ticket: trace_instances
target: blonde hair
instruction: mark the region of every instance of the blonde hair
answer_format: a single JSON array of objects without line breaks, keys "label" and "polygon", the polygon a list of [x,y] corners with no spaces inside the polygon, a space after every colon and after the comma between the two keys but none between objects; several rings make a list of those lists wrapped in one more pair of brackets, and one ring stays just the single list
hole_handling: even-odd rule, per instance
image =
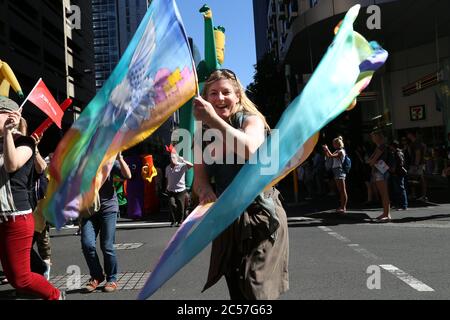
[{"label": "blonde hair", "polygon": [[344,146],[343,137],[341,136],[339,136],[334,139],[333,140],[333,144],[339,145],[337,146],[340,148],[344,148]]},{"label": "blonde hair", "polygon": [[27,122],[22,116],[19,121],[17,129],[22,135],[26,136],[27,135],[28,127]]},{"label": "blonde hair", "polygon": [[235,93],[238,97],[239,101],[235,110],[231,110],[231,114],[233,115],[241,111],[258,116],[263,122],[266,129],[271,130],[263,114],[259,111],[257,107],[247,96],[243,87],[241,83],[235,74],[231,70],[225,69],[218,69],[211,73],[211,74],[206,81],[201,94],[204,99],[207,100],[207,94],[209,89],[211,85],[217,81],[222,80],[227,80],[231,82],[233,88]]}]

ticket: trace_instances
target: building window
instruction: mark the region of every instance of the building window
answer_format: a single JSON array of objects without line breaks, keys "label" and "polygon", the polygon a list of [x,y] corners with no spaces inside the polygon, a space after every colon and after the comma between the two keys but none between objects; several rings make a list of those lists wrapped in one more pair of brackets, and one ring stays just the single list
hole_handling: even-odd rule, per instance
[{"label": "building window", "polygon": [[316,6],[318,4],[319,0],[310,0],[310,8],[312,8]]}]

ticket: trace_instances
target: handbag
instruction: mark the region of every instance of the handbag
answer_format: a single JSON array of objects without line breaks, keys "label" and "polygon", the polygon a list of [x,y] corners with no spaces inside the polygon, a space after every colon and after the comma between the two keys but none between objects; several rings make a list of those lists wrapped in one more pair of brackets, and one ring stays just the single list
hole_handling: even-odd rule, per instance
[{"label": "handbag", "polygon": [[389,166],[382,160],[380,160],[374,165],[377,170],[382,174],[383,174],[387,171],[389,170]]}]

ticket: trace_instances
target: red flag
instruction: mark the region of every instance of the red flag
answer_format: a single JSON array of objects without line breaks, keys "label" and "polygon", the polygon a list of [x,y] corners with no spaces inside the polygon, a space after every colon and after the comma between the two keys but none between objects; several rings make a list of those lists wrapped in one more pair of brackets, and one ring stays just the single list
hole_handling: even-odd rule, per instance
[{"label": "red flag", "polygon": [[33,89],[25,100],[26,101],[28,100],[34,104],[46,114],[48,115],[51,120],[53,120],[60,129],[61,127],[61,123],[63,115],[63,112],[54,98],[42,80],[43,79],[39,79],[37,83]]},{"label": "red flag", "polygon": [[176,150],[172,144],[168,145],[170,146],[165,146],[166,151],[170,153],[176,153]]},{"label": "red flag", "polygon": [[[35,134],[39,136],[43,134],[52,124],[53,122],[51,118],[49,117],[32,133]],[[60,105],[61,110],[64,112],[72,103],[72,99],[68,98],[67,99],[63,101]]]}]

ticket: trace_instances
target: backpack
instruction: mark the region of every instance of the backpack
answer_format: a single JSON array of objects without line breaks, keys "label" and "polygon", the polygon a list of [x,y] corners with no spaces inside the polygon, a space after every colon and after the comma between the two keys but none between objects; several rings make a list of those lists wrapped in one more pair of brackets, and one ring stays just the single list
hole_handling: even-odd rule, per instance
[{"label": "backpack", "polygon": [[342,164],[342,168],[345,174],[349,174],[351,167],[352,163],[350,158],[346,152],[343,163]]},{"label": "backpack", "polygon": [[407,171],[405,167],[405,158],[403,152],[399,149],[397,149],[394,154],[395,158],[395,171],[394,173],[399,176],[403,177],[407,175]]},{"label": "backpack", "polygon": [[392,152],[391,150],[387,149],[385,151],[385,156],[384,154],[385,159],[384,160],[387,165],[391,168],[395,168],[398,164],[398,160],[397,157],[396,152]]}]

